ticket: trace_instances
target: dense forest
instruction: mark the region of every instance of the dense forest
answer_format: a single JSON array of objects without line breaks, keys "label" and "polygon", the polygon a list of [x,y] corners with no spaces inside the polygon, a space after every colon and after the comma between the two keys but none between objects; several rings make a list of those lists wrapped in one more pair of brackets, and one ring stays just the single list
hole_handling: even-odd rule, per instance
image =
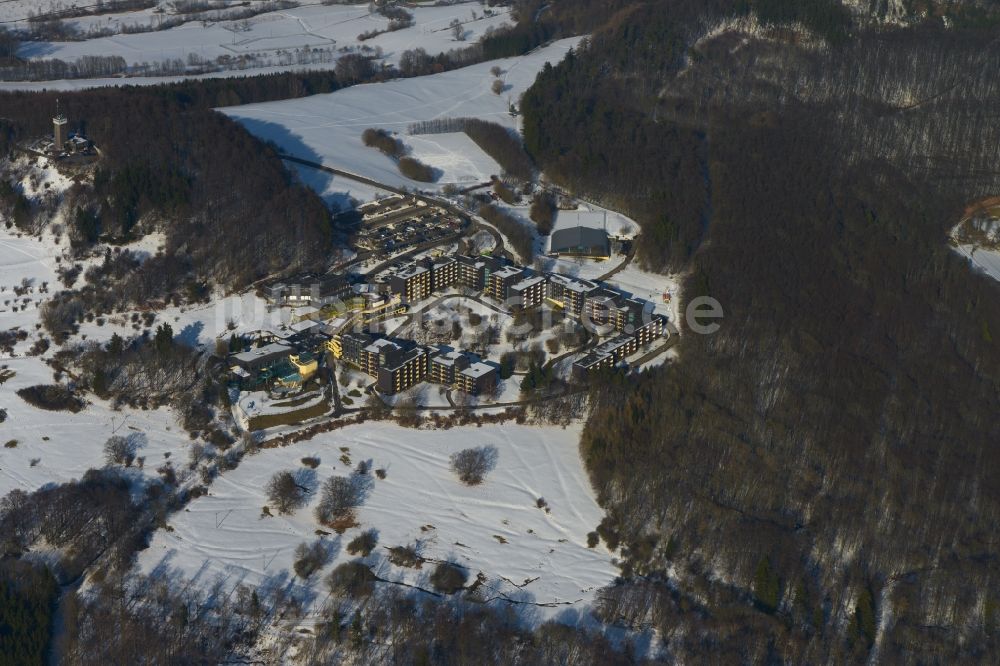
[{"label": "dense forest", "polygon": [[[524,101],[526,144],[541,168],[558,183],[596,196],[637,216],[644,230],[639,256],[648,267],[683,271],[685,299],[708,294],[724,305],[724,326],[715,336],[683,335],[679,361],[621,388],[600,386],[580,448],[608,516],[597,531],[610,546],[624,546],[624,581],[604,597],[602,613],[639,627],[658,626],[676,659],[799,663],[980,661],[998,650],[1000,583],[995,527],[1000,510],[1000,486],[990,470],[997,462],[1000,359],[994,336],[1000,321],[1000,288],[949,250],[946,235],[966,204],[1000,189],[1000,139],[991,111],[1000,99],[995,31],[966,27],[945,28],[933,17],[886,29],[825,3],[749,3],[760,23],[743,22],[742,8],[668,1],[635,3],[611,17],[573,57],[544,71]],[[978,7],[952,7],[953,26],[992,25],[974,20]],[[730,30],[709,30],[726,20]]]},{"label": "dense forest", "polygon": [[[114,307],[165,299],[175,292],[183,296],[199,294],[205,284],[216,284],[231,290],[271,273],[323,266],[336,243],[328,210],[315,193],[296,183],[275,153],[226,116],[204,108],[186,108],[160,91],[132,89],[125,91],[99,90],[60,95],[61,106],[101,151],[91,185],[77,184],[66,195],[73,212],[67,230],[75,243],[85,245],[95,241],[126,242],[156,230],[166,233],[165,256],[118,272],[119,282],[131,285],[127,290],[108,285],[107,292],[129,300],[110,304]],[[0,152],[8,153],[17,142],[51,131],[48,115],[38,109],[56,109],[55,93],[11,93],[3,96],[4,119],[0,140]],[[35,216],[28,224],[46,224],[45,216]]]},{"label": "dense forest", "polygon": [[13,666],[27,664],[43,664],[51,641],[53,609],[57,588],[56,581],[48,569],[12,559],[0,561],[0,664]]}]

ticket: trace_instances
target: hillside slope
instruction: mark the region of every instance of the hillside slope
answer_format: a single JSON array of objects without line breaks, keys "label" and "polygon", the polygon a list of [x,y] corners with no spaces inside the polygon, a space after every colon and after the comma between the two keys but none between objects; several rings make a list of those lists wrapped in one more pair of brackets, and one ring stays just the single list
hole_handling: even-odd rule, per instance
[{"label": "hillside slope", "polygon": [[682,2],[648,2],[615,14],[573,58],[543,72],[524,100],[526,144],[551,178],[631,212],[645,227],[639,256],[648,266],[688,270],[685,295],[717,298],[727,314],[717,335],[684,335],[677,364],[645,375],[636,385],[597,392],[581,449],[608,516],[601,535],[626,547],[626,582],[607,595],[604,616],[659,626],[677,659],[694,660],[721,653],[736,661],[839,663],[876,658],[894,662],[978,659],[997,647],[997,544],[993,527],[1000,512],[1000,486],[989,470],[997,462],[1000,356],[994,337],[1000,323],[1000,290],[947,248],[947,235],[966,204],[1000,189],[996,128],[988,115],[1000,99],[995,30],[944,27],[935,10],[897,29],[873,31],[856,15],[836,30],[822,12],[764,22],[763,15],[781,3],[757,3],[756,19]]}]

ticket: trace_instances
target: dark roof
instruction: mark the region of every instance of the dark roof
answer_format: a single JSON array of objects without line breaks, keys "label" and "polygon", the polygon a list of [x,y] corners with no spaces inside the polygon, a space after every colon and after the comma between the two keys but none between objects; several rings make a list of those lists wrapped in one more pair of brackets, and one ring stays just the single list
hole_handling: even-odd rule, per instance
[{"label": "dark roof", "polygon": [[602,229],[578,226],[554,231],[551,235],[551,242],[550,246],[552,253],[580,248],[608,247],[608,234]]}]

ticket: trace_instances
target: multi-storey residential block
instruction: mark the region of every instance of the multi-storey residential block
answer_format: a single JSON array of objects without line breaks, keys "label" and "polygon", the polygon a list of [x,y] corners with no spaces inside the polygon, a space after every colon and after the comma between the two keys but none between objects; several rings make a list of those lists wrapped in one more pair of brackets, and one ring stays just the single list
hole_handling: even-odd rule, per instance
[{"label": "multi-storey residential block", "polygon": [[431,271],[431,292],[437,292],[442,291],[457,284],[458,282],[459,267],[458,263],[454,257],[446,256],[441,257],[431,258],[425,259],[420,263]]},{"label": "multi-storey residential block", "polygon": [[480,362],[472,364],[458,373],[456,388],[472,395],[480,395],[488,392],[496,386],[498,374],[496,367]]},{"label": "multi-storey residential block", "polygon": [[490,273],[486,287],[486,294],[501,302],[506,302],[509,297],[509,291],[512,286],[526,277],[525,270],[514,266],[506,266]]},{"label": "multi-storey residential block", "polygon": [[392,363],[396,356],[403,351],[402,347],[393,341],[383,338],[373,339],[371,344],[361,350],[359,367],[362,371],[371,376],[377,378],[379,368]]},{"label": "multi-storey residential block", "polygon": [[665,333],[667,320],[661,315],[653,315],[647,322],[641,325],[631,333],[621,335],[596,347],[592,352],[574,362],[573,367],[573,375],[579,379],[594,371],[604,368],[612,367],[620,361],[653,342]]},{"label": "multi-storey residential block", "polygon": [[377,371],[377,388],[385,394],[394,394],[412,387],[426,378],[428,367],[429,352],[426,348],[417,346],[405,351],[397,346],[395,350],[390,351],[384,348],[380,357],[381,364]]},{"label": "multi-storey residential block", "polygon": [[615,307],[620,296],[617,292],[606,288],[600,288],[587,295],[584,299],[582,318],[587,323],[599,326],[608,324],[613,320],[612,311]]},{"label": "multi-storey residential block", "polygon": [[546,293],[546,278],[543,276],[532,276],[518,282],[510,286],[508,290],[508,298],[517,300],[516,304],[525,309],[541,305]]},{"label": "multi-storey residential block", "polygon": [[429,269],[418,264],[412,264],[401,269],[389,278],[390,288],[394,294],[398,294],[404,302],[416,302],[429,296],[432,290],[432,275]]},{"label": "multi-storey residential block", "polygon": [[661,315],[653,315],[648,321],[637,328],[633,334],[637,341],[640,347],[645,346],[651,343],[655,340],[663,336],[666,329],[667,319]]},{"label": "multi-storey residential block", "polygon": [[471,360],[468,354],[455,350],[441,351],[431,357],[428,377],[428,381],[443,384],[447,386],[454,386],[457,381],[458,373],[470,366]]},{"label": "multi-storey residential block", "polygon": [[593,351],[575,362],[573,366],[573,372],[576,377],[580,378],[598,369],[612,367],[622,359],[637,351],[639,347],[637,340],[634,336],[621,335],[596,347]]},{"label": "multi-storey residential block", "polygon": [[360,368],[362,364],[362,357],[365,348],[372,344],[374,340],[373,336],[364,333],[350,331],[333,337],[327,345],[329,350],[334,356]]},{"label": "multi-storey residential block", "polygon": [[581,317],[587,296],[597,291],[599,286],[595,283],[587,280],[573,278],[558,274],[549,274],[548,277],[546,298],[558,307],[563,308],[565,312],[577,318]]}]

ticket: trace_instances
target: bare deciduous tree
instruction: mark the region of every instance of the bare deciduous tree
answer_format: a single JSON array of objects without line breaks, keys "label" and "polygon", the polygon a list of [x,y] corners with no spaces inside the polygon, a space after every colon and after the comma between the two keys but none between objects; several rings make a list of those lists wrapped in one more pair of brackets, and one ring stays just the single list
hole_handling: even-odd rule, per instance
[{"label": "bare deciduous tree", "polygon": [[274,474],[267,485],[266,491],[268,499],[280,513],[287,514],[302,506],[305,501],[307,488],[300,485],[292,472],[285,470]]},{"label": "bare deciduous tree", "polygon": [[465,449],[451,456],[451,468],[462,483],[472,486],[481,484],[485,479],[486,475],[495,468],[498,457],[498,450],[492,446],[481,447]]}]

